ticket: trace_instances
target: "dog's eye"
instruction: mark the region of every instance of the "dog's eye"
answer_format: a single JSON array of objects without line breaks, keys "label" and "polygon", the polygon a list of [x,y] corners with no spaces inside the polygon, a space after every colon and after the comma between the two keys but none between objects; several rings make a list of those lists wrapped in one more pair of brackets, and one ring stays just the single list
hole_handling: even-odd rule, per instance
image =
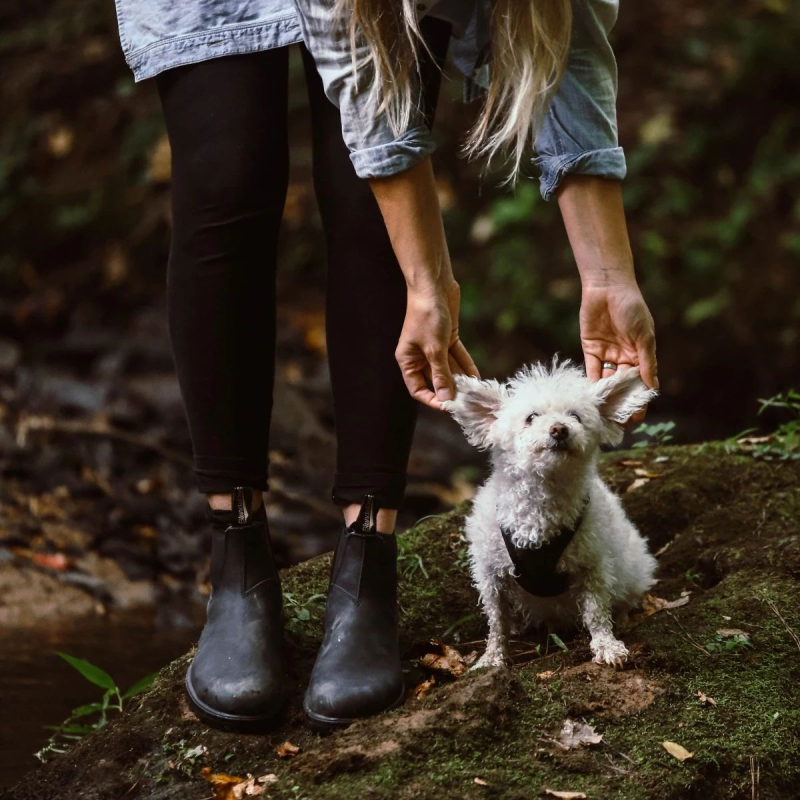
[{"label": "dog's eye", "polygon": [[539,416],[540,416],[538,412],[532,412],[526,419],[526,424],[530,425],[532,423],[533,419]]},{"label": "dog's eye", "polygon": [[581,418],[579,414],[573,411],[570,411],[569,414],[571,416],[579,423],[583,422],[582,421]]}]

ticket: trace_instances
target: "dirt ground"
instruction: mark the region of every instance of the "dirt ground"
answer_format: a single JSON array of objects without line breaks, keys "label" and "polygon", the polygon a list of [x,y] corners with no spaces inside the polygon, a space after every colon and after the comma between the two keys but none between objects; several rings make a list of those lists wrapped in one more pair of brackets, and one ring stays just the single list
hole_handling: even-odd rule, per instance
[{"label": "dirt ground", "polygon": [[[251,786],[239,785],[239,795],[284,798],[531,798],[561,791],[584,793],[588,798],[795,798],[800,777],[800,714],[797,688],[800,683],[800,535],[800,464],[765,463],[717,445],[660,448],[605,456],[603,470],[659,557],[659,581],[645,609],[622,635],[632,654],[623,672],[591,664],[585,633],[558,642],[541,637],[518,643],[514,668],[453,676],[424,669],[412,657],[407,660],[409,687],[416,687],[403,707],[323,739],[309,732],[302,723],[301,694],[320,637],[321,603],[308,602],[308,621],[288,610],[288,659],[293,677],[288,714],[278,729],[266,736],[239,736],[206,729],[188,710],[182,698],[182,682],[190,653],[163,669],[153,689],[130,710],[0,794],[3,800],[143,798],[233,798],[235,785],[253,775]],[[404,648],[410,657],[442,647],[424,643],[442,639],[466,656],[482,647],[483,626],[464,562],[463,506],[452,513],[424,520],[404,536],[402,588]],[[329,561],[325,555],[283,572],[284,590],[301,603],[324,588]],[[583,745],[563,738],[567,719],[588,734]],[[663,743],[677,743],[692,755],[681,762]],[[642,471],[654,476],[627,492]],[[291,758],[283,742],[300,748]]]}]

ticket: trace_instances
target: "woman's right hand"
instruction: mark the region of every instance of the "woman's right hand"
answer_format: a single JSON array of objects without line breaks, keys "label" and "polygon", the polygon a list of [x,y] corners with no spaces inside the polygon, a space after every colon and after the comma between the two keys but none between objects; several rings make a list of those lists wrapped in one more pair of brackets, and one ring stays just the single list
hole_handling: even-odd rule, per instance
[{"label": "woman's right hand", "polygon": [[[449,278],[431,283],[422,288],[409,288],[407,298],[407,309],[404,324],[395,354],[407,388],[413,398],[437,410],[441,410],[441,403],[455,398],[454,374],[464,374],[479,377],[478,371],[471,357],[459,337],[458,324],[460,300],[460,289],[455,279]],[[428,382],[433,386],[433,390],[429,389]]]}]

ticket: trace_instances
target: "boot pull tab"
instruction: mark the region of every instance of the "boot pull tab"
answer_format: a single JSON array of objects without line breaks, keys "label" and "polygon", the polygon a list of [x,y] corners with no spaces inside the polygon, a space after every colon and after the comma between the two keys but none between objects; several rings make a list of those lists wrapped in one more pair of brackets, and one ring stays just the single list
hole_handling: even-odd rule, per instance
[{"label": "boot pull tab", "polygon": [[252,519],[253,493],[252,487],[236,487],[232,493],[232,508],[238,525],[245,525]]},{"label": "boot pull tab", "polygon": [[353,524],[351,530],[363,534],[377,534],[376,521],[378,509],[376,505],[374,496],[370,495],[366,495],[363,502],[358,516]]}]

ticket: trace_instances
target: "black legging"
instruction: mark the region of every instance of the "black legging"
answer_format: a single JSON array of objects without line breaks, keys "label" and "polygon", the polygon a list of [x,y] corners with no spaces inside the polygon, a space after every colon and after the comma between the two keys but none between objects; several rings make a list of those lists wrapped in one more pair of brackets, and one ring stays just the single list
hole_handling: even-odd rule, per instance
[{"label": "black legging", "polygon": [[[278,235],[288,181],[287,102],[288,48],[220,58],[164,72],[157,80],[172,149],[173,229],[168,272],[169,325],[177,371],[193,443],[195,470],[202,493],[224,493],[240,485],[266,490],[276,334],[275,285]],[[356,176],[342,137],[339,112],[326,98],[311,56],[302,48],[312,118],[314,186],[326,236],[328,262],[326,327],[338,449],[333,498],[338,504],[361,503],[365,494],[374,494],[380,506],[397,509],[402,499],[417,407],[406,391],[394,354],[406,309],[405,283],[369,185]],[[427,114],[432,121],[440,84],[439,68],[427,59],[422,65]],[[429,19],[425,33],[439,63],[444,61],[450,34],[448,25]]]}]

